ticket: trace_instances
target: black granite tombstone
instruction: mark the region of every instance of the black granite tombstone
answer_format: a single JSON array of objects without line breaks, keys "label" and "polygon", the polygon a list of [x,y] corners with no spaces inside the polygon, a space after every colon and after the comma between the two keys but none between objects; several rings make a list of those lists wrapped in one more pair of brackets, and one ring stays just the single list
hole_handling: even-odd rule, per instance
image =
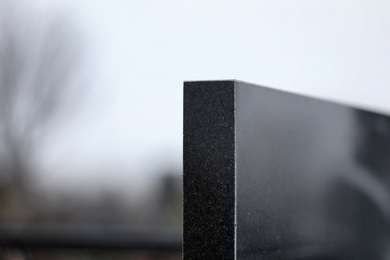
[{"label": "black granite tombstone", "polygon": [[390,252],[390,117],[379,114],[237,81],[202,81],[184,83],[184,239],[183,243],[184,259],[355,259],[389,259]]}]

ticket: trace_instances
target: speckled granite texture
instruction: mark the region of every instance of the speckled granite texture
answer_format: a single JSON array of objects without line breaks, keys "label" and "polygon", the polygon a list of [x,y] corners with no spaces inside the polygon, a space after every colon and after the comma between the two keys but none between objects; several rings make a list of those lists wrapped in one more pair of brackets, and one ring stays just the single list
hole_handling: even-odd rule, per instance
[{"label": "speckled granite texture", "polygon": [[185,82],[184,87],[184,210],[184,239],[183,243],[184,259],[234,259],[234,212],[235,195],[234,191],[235,183],[235,150],[234,132],[235,120],[234,81],[211,81],[209,82]]},{"label": "speckled granite texture", "polygon": [[184,90],[184,259],[238,259],[242,260],[267,259],[387,259],[390,252],[390,117],[383,115],[238,81],[205,81],[201,82],[185,82]]}]

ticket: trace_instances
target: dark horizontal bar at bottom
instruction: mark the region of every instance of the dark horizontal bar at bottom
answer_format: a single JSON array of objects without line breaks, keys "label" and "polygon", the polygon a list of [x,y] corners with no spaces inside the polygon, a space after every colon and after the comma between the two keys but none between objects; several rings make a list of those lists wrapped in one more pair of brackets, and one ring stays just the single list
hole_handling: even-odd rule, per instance
[{"label": "dark horizontal bar at bottom", "polygon": [[101,227],[57,227],[35,226],[33,227],[0,227],[0,247],[15,248],[66,248],[89,249],[118,249],[135,250],[158,251],[167,251],[178,252],[182,250],[182,235],[180,231],[174,230],[166,230],[138,229]]}]

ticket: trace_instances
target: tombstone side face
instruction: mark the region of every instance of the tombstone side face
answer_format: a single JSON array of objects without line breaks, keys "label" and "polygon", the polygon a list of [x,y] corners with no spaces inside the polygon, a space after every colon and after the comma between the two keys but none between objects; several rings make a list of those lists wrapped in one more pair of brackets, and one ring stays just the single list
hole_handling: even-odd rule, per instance
[{"label": "tombstone side face", "polygon": [[390,184],[390,119],[385,116],[314,99],[236,81],[236,135],[237,259],[383,259],[389,250]]},{"label": "tombstone side face", "polygon": [[191,82],[185,84],[184,143],[184,259],[190,259],[376,259],[386,259],[390,254],[390,118],[386,116],[237,81],[217,82]]},{"label": "tombstone side face", "polygon": [[184,225],[183,258],[187,260],[192,259],[234,259],[235,229],[234,225],[235,217],[235,143],[235,90],[233,81],[214,81],[210,82],[191,82],[185,83],[184,90],[184,188]]},{"label": "tombstone side face", "polygon": [[236,139],[237,163],[237,245],[238,259],[258,259],[262,257],[303,259],[307,258],[324,257],[324,244],[334,243],[327,232],[331,224],[326,221],[326,201],[324,193],[332,179],[338,174],[334,168],[340,165],[331,165],[339,159],[341,164],[350,164],[351,159],[348,155],[352,149],[351,121],[352,111],[345,107],[265,88],[237,82],[237,135]]}]

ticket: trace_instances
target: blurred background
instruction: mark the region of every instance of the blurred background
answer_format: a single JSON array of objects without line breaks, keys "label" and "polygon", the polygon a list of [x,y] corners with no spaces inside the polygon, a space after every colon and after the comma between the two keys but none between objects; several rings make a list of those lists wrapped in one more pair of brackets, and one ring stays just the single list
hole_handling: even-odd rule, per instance
[{"label": "blurred background", "polygon": [[[171,0],[163,1],[113,0],[0,0],[0,220],[2,225],[21,227],[32,225],[123,225],[129,227],[166,228],[180,231],[182,223],[182,81],[193,80],[236,79],[382,112],[389,114],[390,52],[390,4],[384,1],[340,0],[319,1],[303,0],[294,1],[232,0]],[[32,259],[88,259],[89,253],[66,252],[54,253],[35,252]],[[181,255],[165,256],[142,253],[135,256],[101,256],[105,259],[178,259]],[[26,259],[26,254],[7,250],[3,259]]]}]

